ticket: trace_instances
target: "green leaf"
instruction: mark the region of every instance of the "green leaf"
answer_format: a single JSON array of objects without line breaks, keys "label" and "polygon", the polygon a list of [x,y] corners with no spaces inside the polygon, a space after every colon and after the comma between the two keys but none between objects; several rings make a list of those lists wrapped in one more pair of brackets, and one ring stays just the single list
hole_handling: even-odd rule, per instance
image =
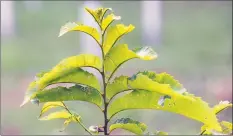
[{"label": "green leaf", "polygon": [[106,34],[105,41],[104,39],[103,48],[104,54],[105,56],[114,45],[117,41],[119,39],[124,35],[130,32],[135,28],[134,26],[130,24],[129,26],[126,26],[122,24],[118,24],[114,26],[111,26],[111,27],[107,29]]},{"label": "green leaf", "polygon": [[74,22],[69,22],[67,23],[63,26],[61,27],[60,32],[58,37],[60,37],[68,32],[74,31],[78,31],[83,32],[89,35],[95,39],[98,44],[100,44],[100,35],[97,30],[97,29],[90,26],[84,25],[80,23],[78,24]]},{"label": "green leaf", "polygon": [[179,83],[179,81],[177,80],[171,75],[165,72],[157,74],[155,72],[149,71],[146,71],[142,72],[138,72],[135,76],[139,75],[137,74],[142,74],[147,76],[154,81],[155,81],[161,84],[169,84],[174,91],[179,91],[183,89],[184,89],[183,85]]},{"label": "green leaf", "polygon": [[101,26],[103,32],[105,32],[109,25],[115,20],[119,20],[122,18],[120,16],[116,16],[113,14],[108,15],[106,18],[103,19]]},{"label": "green leaf", "polygon": [[232,103],[231,103],[228,101],[221,101],[219,104],[214,106],[213,109],[215,113],[216,114],[217,114],[222,111],[230,107],[232,107]]},{"label": "green leaf", "polygon": [[[178,80],[174,79],[174,77],[166,73],[162,73],[156,74],[155,72],[150,71],[146,71],[142,72],[139,72],[130,77],[125,76],[121,76],[114,79],[112,83],[108,83],[106,89],[106,95],[109,100],[117,94],[126,91],[136,89],[139,87],[132,84],[131,88],[129,83],[128,85],[128,82],[136,82],[141,79],[140,75],[146,76],[145,78],[151,82],[154,81],[160,84],[164,84],[171,86],[170,91],[174,91],[179,93],[182,94],[187,90],[180,84]],[[153,91],[157,88],[155,86],[154,89],[149,91]],[[138,84],[143,84],[144,86],[144,83],[142,82]],[[157,87],[161,86],[161,85],[156,85]],[[163,86],[165,85],[162,85],[162,88]],[[159,87],[158,90],[160,89]]]},{"label": "green leaf", "polygon": [[64,107],[64,104],[61,102],[57,102],[59,101],[55,102],[48,102],[44,104],[41,110],[40,116],[38,117],[40,117],[46,112],[50,109],[53,108],[60,107]]},{"label": "green leaf", "polygon": [[112,83],[107,84],[106,89],[106,96],[109,100],[110,99],[117,94],[121,92],[129,90],[128,85],[128,77],[126,76],[119,76],[121,77],[116,77]]},{"label": "green leaf", "polygon": [[222,131],[216,131],[209,129],[208,130],[208,126],[204,125],[201,127],[202,135],[227,135],[231,134],[233,129],[232,128],[232,123],[225,121],[221,121],[220,124],[222,128]]},{"label": "green leaf", "polygon": [[41,91],[38,92],[31,98],[38,101],[38,103],[48,102],[61,101],[72,101],[76,100],[89,102],[94,104],[98,106],[101,106],[102,102],[102,97],[100,93],[95,89],[90,87],[83,87],[79,85],[76,85],[69,88],[63,87],[58,87]]},{"label": "green leaf", "polygon": [[104,63],[106,75],[108,79],[124,62],[125,62],[131,59],[138,58],[144,60],[152,60],[156,58],[157,58],[157,56],[156,52],[154,52],[152,48],[148,47],[143,47],[139,49],[135,50],[132,50],[128,49],[128,45],[126,44],[121,44],[112,48],[109,52],[105,57]]},{"label": "green leaf", "polygon": [[39,118],[39,120],[46,120],[61,119],[67,119],[73,116],[68,112],[65,110],[61,110],[63,111],[59,111],[51,113],[49,115]]},{"label": "green leaf", "polygon": [[[218,130],[222,130],[215,115],[212,110],[208,105],[206,102],[202,101],[199,97],[195,97],[191,95],[186,94],[186,96],[180,97],[182,96],[178,95],[175,97],[166,98],[163,105],[159,104],[160,99],[164,97],[164,95],[157,92],[149,91],[147,91],[151,89],[150,88],[147,90],[135,90],[123,96],[118,98],[109,105],[108,114],[109,117],[111,118],[116,114],[121,111],[133,109],[150,109],[161,110],[176,113],[201,122],[205,124],[210,128]],[[141,83],[145,83],[148,81],[144,81]],[[145,86],[149,86],[146,83]],[[165,90],[162,91],[166,91],[166,88]],[[153,87],[156,88],[156,86]],[[183,98],[186,97],[188,98]]]},{"label": "green leaf", "polygon": [[114,129],[118,129],[118,128],[127,130],[131,132],[139,135],[144,134],[142,133],[146,130],[147,126],[143,123],[133,120],[129,118],[120,118],[122,119],[118,119],[115,121],[116,122],[112,124],[109,129],[110,129],[110,132],[114,130]]},{"label": "green leaf", "polygon": [[167,95],[171,97],[173,97],[175,98],[179,96],[180,97],[184,99],[191,99],[192,101],[192,98],[186,97],[179,93],[173,90],[170,84],[167,83],[167,84],[160,83],[155,81],[151,79],[146,75],[142,73],[140,73],[136,75],[135,78],[131,78],[128,80],[128,84],[129,88],[135,89],[139,89],[146,90],[159,93],[160,94]]},{"label": "green leaf", "polygon": [[168,135],[168,133],[166,132],[160,131],[158,131],[153,134],[155,135]]},{"label": "green leaf", "polygon": [[105,14],[108,10],[112,11],[112,9],[110,8],[101,8],[93,9],[95,10],[86,7],[85,9],[88,13],[92,15],[92,16],[99,25],[100,27],[101,25],[101,23]]},{"label": "green leaf", "polygon": [[93,55],[85,54],[81,54],[83,55],[69,57],[63,60],[57,65],[49,72],[43,74],[43,77],[41,77],[37,80],[31,83],[28,88],[26,92],[24,100],[22,104],[20,105],[22,106],[27,103],[30,99],[30,98],[35,92],[43,90],[43,89],[49,85],[59,83],[74,83],[87,85],[91,87],[95,88],[100,91],[100,85],[98,80],[94,75],[83,70],[79,67],[91,67],[96,69],[100,71],[102,67],[102,63],[99,57]]}]

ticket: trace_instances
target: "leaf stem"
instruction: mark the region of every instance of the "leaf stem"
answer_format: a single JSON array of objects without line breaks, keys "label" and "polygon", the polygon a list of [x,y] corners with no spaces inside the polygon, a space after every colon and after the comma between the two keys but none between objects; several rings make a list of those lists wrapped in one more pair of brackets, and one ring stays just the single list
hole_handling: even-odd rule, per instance
[{"label": "leaf stem", "polygon": [[[83,129],[91,135],[94,135],[83,125],[85,124],[81,123],[75,116],[75,119],[78,123],[79,124],[81,125]],[[73,114],[72,113],[65,104],[64,102],[60,102],[64,105],[64,107],[72,116]]]}]

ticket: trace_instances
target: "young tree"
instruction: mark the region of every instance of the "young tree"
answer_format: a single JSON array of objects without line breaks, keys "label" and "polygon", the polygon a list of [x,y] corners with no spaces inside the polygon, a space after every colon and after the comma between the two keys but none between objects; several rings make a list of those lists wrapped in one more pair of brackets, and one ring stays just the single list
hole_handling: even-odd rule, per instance
[{"label": "young tree", "polygon": [[[88,54],[83,54],[69,57],[64,59],[50,71],[37,74],[37,79],[30,84],[26,93],[24,101],[21,106],[30,101],[33,103],[44,103],[40,115],[40,120],[48,120],[60,118],[65,119],[64,125],[67,126],[70,122],[75,122],[79,124],[91,135],[101,133],[108,135],[114,130],[119,128],[124,129],[136,134],[155,134],[161,135],[167,133],[158,131],[152,133],[148,133],[146,124],[140,122],[134,119],[128,118],[117,118],[114,123],[108,123],[116,115],[124,110],[139,109],[146,109],[161,110],[185,116],[189,118],[204,123],[200,134],[229,134],[232,130],[232,123],[224,121],[219,122],[216,115],[221,111],[233,105],[227,101],[221,102],[212,108],[204,101],[200,98],[188,93],[186,89],[172,76],[167,73],[158,73],[150,71],[144,71],[136,73],[131,76],[121,76],[111,79],[120,66],[129,60],[137,58],[143,60],[153,60],[157,58],[156,52],[151,47],[143,47],[131,50],[129,49],[127,44],[116,44],[119,39],[124,35],[130,33],[134,28],[133,24],[126,26],[122,24],[118,24],[111,26],[112,22],[120,19],[120,16],[115,16],[110,8],[99,8],[94,10],[86,8],[87,12],[94,18],[101,31],[100,33],[96,28],[82,24],[71,22],[64,25],[60,31],[59,37],[71,31],[81,31],[91,36],[97,43],[102,54],[102,59],[96,55]],[[80,115],[69,109],[65,103],[67,101],[83,101],[91,103],[95,105],[102,111],[104,118],[103,124],[96,126],[90,126],[89,129],[83,124]],[[84,67],[91,67],[101,74],[103,82],[102,88],[96,77],[92,74],[82,69]],[[70,87],[57,87],[48,89],[47,86],[59,83],[75,83]],[[43,116],[50,108],[62,107],[63,110],[51,113],[47,116]],[[127,91],[128,93],[116,98],[117,95]],[[109,10],[111,13],[104,17]]]}]

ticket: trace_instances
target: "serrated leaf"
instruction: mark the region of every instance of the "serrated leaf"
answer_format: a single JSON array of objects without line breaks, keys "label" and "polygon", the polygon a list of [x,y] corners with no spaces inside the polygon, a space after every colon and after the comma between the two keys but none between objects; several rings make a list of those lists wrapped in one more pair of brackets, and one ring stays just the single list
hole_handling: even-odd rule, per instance
[{"label": "serrated leaf", "polygon": [[28,88],[25,95],[23,103],[20,105],[22,106],[27,103],[30,99],[30,98],[35,92],[43,90],[43,89],[49,85],[59,83],[74,83],[87,85],[91,87],[95,88],[100,91],[100,86],[99,82],[96,77],[92,74],[88,72],[81,69],[80,67],[91,67],[96,69],[100,71],[102,67],[102,63],[99,57],[93,55],[85,54],[81,54],[83,55],[69,57],[63,60],[50,71],[50,72],[43,74],[43,77],[41,77],[37,80],[31,83]]},{"label": "serrated leaf", "polygon": [[214,106],[213,109],[215,113],[216,114],[217,114],[222,111],[230,107],[232,107],[232,103],[231,103],[228,101],[221,101],[219,104]]},{"label": "serrated leaf", "polygon": [[59,37],[60,37],[68,32],[74,31],[78,31],[83,32],[89,35],[95,39],[98,44],[99,44],[100,40],[100,35],[97,30],[97,29],[90,26],[84,25],[80,23],[79,24],[74,22],[69,22],[67,23],[63,26],[62,26],[60,30],[58,38]]},{"label": "serrated leaf", "polygon": [[118,128],[127,130],[131,132],[139,135],[144,134],[142,133],[146,130],[147,126],[143,123],[133,120],[129,118],[120,118],[122,119],[118,119],[112,124],[111,125],[109,129],[111,130],[109,131],[113,131],[114,129],[118,129]]},{"label": "serrated leaf", "polygon": [[62,102],[56,101],[58,102],[46,102],[43,106],[41,110],[40,116],[38,117],[40,117],[46,112],[50,109],[53,108],[60,107],[64,107],[64,104]]},{"label": "serrated leaf", "polygon": [[135,79],[130,78],[130,80],[128,80],[128,84],[130,88],[135,89],[139,89],[146,90],[154,92],[156,92],[163,95],[167,95],[171,97],[173,97],[175,98],[179,96],[180,97],[186,99],[184,98],[189,99],[193,100],[191,99],[193,98],[185,97],[181,94],[176,92],[177,91],[174,91],[170,85],[171,84],[165,84],[154,81],[148,77],[148,76],[141,73],[140,73],[138,74],[137,74]]},{"label": "serrated leaf", "polygon": [[100,27],[101,25],[101,23],[105,14],[108,10],[112,11],[112,9],[110,8],[101,8],[93,9],[95,10],[86,7],[85,10],[92,15],[92,16],[99,25]]},{"label": "serrated leaf", "polygon": [[[162,73],[156,74],[155,72],[149,71],[145,71],[143,72],[139,72],[130,77],[125,76],[121,76],[114,79],[112,83],[108,83],[106,89],[106,95],[108,99],[110,99],[117,94],[126,91],[141,88],[145,89],[145,87],[147,88],[146,90],[152,91],[156,91],[162,93],[160,94],[164,94],[163,88],[170,88],[165,90],[171,91],[169,92],[176,95],[179,95],[176,93],[182,94],[187,91],[185,90],[181,84],[170,75],[166,73]],[[147,81],[153,86],[149,88],[150,84],[149,86],[144,86],[144,82],[143,80]],[[164,99],[171,96],[169,96],[166,92],[167,95],[163,97],[162,102],[163,104]],[[143,75],[143,79],[142,77]]]},{"label": "serrated leaf", "polygon": [[152,60],[158,57],[155,51],[153,51],[153,49],[149,47],[143,47],[134,51],[129,49],[127,44],[121,44],[114,47],[109,51],[108,55],[105,56],[105,60],[104,63],[106,76],[108,76],[108,77],[118,68],[124,63],[129,60],[131,59],[138,58],[144,60]]},{"label": "serrated leaf", "polygon": [[103,44],[103,51],[105,56],[114,45],[117,41],[119,39],[124,35],[130,32],[135,28],[134,26],[130,24],[129,26],[126,26],[122,24],[117,24],[117,25],[109,27],[106,32],[106,36]]},{"label": "serrated leaf", "polygon": [[122,18],[120,16],[116,16],[113,14],[108,15],[106,18],[103,19],[101,26],[103,32],[105,32],[109,25],[115,20],[119,20]]},{"label": "serrated leaf", "polygon": [[69,88],[63,87],[58,87],[41,91],[38,92],[32,96],[32,99],[37,99],[39,103],[47,102],[60,101],[74,101],[76,100],[89,102],[94,104],[98,106],[101,106],[102,102],[102,97],[100,93],[95,89],[90,87],[83,87],[79,85],[76,85]]},{"label": "serrated leaf", "polygon": [[[208,104],[199,98],[200,97],[195,97],[191,95],[186,94],[187,99],[179,96],[178,94],[176,98],[172,97],[169,99],[165,99],[164,104],[165,105],[159,105],[158,102],[163,95],[157,92],[155,92],[144,90],[135,90],[131,92],[130,93],[116,99],[109,105],[108,114],[110,118],[117,113],[121,111],[133,109],[150,109],[161,110],[171,112],[178,114],[180,114],[189,118],[192,119],[199,121],[205,124],[210,128],[218,130],[222,131],[221,130],[221,128],[215,115],[212,110],[208,105]],[[189,99],[190,96],[193,99]],[[147,81],[143,81],[144,83]]]}]

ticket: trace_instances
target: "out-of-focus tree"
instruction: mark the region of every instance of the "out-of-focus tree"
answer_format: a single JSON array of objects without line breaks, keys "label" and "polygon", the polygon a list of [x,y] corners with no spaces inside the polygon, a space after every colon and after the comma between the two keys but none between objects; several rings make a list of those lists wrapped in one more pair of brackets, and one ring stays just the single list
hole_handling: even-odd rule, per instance
[{"label": "out-of-focus tree", "polygon": [[144,44],[152,46],[154,45],[158,45],[160,44],[161,36],[161,30],[162,18],[161,14],[162,10],[162,2],[160,1],[142,1],[141,6],[142,10],[141,11],[141,21],[143,29],[142,38]]},{"label": "out-of-focus tree", "polygon": [[1,35],[4,36],[14,36],[15,34],[15,22],[14,7],[14,1],[1,1]]}]

